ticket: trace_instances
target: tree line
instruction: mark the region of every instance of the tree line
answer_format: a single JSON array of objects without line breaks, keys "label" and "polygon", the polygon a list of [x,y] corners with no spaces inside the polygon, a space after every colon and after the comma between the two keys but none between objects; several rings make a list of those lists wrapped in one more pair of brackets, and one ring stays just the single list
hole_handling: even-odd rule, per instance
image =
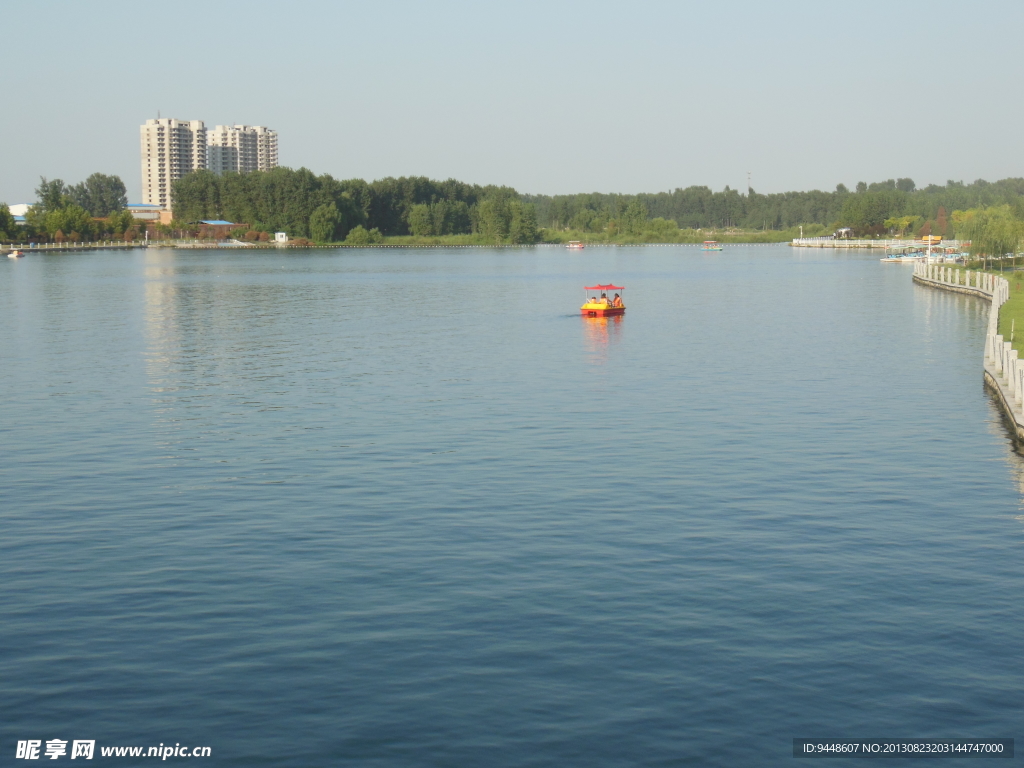
[{"label": "tree line", "polygon": [[1017,255],[1024,249],[1024,201],[1019,200],[1014,204],[1006,204],[953,211],[951,218],[958,237],[971,241],[970,250],[971,255],[975,260],[983,261],[986,267],[995,258],[1001,266],[1006,256],[1011,256],[1016,264]]},{"label": "tree line", "polygon": [[929,226],[929,230],[949,229],[950,213],[955,210],[1013,204],[1024,196],[1024,178],[1010,178],[992,183],[980,179],[970,184],[954,181],[918,189],[913,179],[901,178],[872,183],[859,182],[852,191],[840,183],[831,193],[818,190],[765,194],[748,189],[746,195],[727,186],[722,192],[714,192],[707,186],[693,186],[665,192],[630,195],[595,193],[550,196],[526,195],[523,199],[535,205],[541,227],[582,232],[608,232],[609,225],[620,230],[627,211],[633,203],[643,206],[650,218],[670,221],[684,229],[706,229],[784,230],[799,226],[818,225],[824,232],[848,226],[859,236],[879,235],[893,230],[900,225],[887,223],[895,219],[910,219],[901,223],[904,230]]},{"label": "tree line", "polygon": [[13,240],[51,239],[56,241],[122,238],[126,232],[133,238],[137,225],[127,208],[126,188],[120,177],[95,173],[79,184],[68,185],[61,179],[48,180],[43,176],[35,192],[38,200],[27,211],[25,225],[18,225],[6,204],[0,205],[0,239]]},{"label": "tree line", "polygon": [[253,231],[269,233],[279,231],[320,242],[374,242],[385,236],[414,236],[477,235],[482,242],[509,243],[534,243],[538,238],[535,210],[513,188],[472,185],[452,179],[440,182],[423,177],[387,178],[369,182],[360,179],[338,180],[327,174],[317,175],[305,168],[295,169],[281,167],[263,172],[216,174],[206,170],[194,171],[171,184],[175,220],[185,222],[217,219],[246,224]]},{"label": "tree line", "polygon": [[[453,179],[438,181],[423,177],[387,178],[369,182],[360,179],[338,180],[327,174],[283,167],[264,172],[215,174],[202,169],[173,182],[174,224],[154,229],[196,234],[196,222],[206,219],[223,219],[247,225],[240,231],[258,239],[278,231],[320,242],[375,243],[389,237],[437,238],[456,235],[481,243],[533,243],[543,235],[550,240],[594,232],[609,240],[683,242],[699,237],[699,230],[738,228],[782,235],[803,224],[810,236],[849,227],[856,236],[935,234],[952,237],[964,220],[953,213],[1009,206],[1011,211],[1024,211],[1024,178],[1010,178],[991,183],[980,179],[969,184],[954,181],[920,188],[909,177],[856,185],[852,191],[840,183],[832,193],[816,190],[762,195],[749,188],[745,194],[728,187],[718,193],[705,186],[634,195],[595,193],[550,196],[521,194],[511,187],[470,184]],[[24,227],[15,224],[7,209],[0,205],[0,239],[88,239],[138,236],[144,224],[134,221],[126,210],[126,188],[119,177],[95,173],[79,184],[67,185],[62,180],[42,178]]]}]

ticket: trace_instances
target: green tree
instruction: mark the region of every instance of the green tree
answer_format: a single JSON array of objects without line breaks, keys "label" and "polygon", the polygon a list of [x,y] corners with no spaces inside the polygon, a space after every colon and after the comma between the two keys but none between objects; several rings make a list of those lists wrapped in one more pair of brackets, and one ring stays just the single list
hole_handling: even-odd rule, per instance
[{"label": "green tree", "polygon": [[7,204],[0,204],[0,238],[5,240],[16,239],[18,226]]},{"label": "green tree", "polygon": [[539,235],[537,227],[535,207],[531,204],[527,204],[517,200],[509,203],[509,243],[514,244],[531,244],[537,242]]},{"label": "green tree", "polygon": [[645,228],[645,234],[652,236],[653,241],[660,242],[670,242],[679,240],[680,236],[680,230],[676,221],[672,220],[667,220],[659,216],[648,221]]},{"label": "green tree", "polygon": [[341,221],[341,215],[335,203],[331,203],[320,206],[314,210],[310,217],[309,228],[310,235],[314,241],[325,243],[334,241],[337,229]]},{"label": "green tree", "polygon": [[569,220],[568,225],[569,229],[581,231],[598,231],[601,227],[599,222],[602,220],[600,213],[592,208],[586,207],[576,212]]},{"label": "green tree", "polygon": [[378,229],[374,228],[368,231],[361,225],[356,225],[348,234],[344,242],[350,245],[368,245],[383,242],[383,236]]},{"label": "green tree", "polygon": [[921,217],[912,215],[910,216],[890,217],[883,222],[884,226],[892,230],[898,237],[902,237],[906,231],[917,223]]},{"label": "green tree", "polygon": [[175,219],[187,222],[193,222],[222,217],[221,202],[221,178],[211,171],[205,169],[192,172],[172,182],[172,196]]},{"label": "green tree", "polygon": [[108,225],[112,233],[118,236],[123,235],[125,231],[131,228],[134,224],[134,218],[130,211],[125,210],[115,213],[111,213],[108,219]]},{"label": "green tree", "polygon": [[648,211],[645,205],[639,200],[633,200],[627,207],[622,217],[622,228],[627,234],[634,235],[640,235],[644,231],[648,218]]},{"label": "green tree", "polygon": [[418,204],[413,206],[409,209],[408,218],[409,228],[412,234],[416,236],[430,236],[436,234],[435,225],[430,206],[426,204]]},{"label": "green tree", "polygon": [[56,238],[56,232],[69,233],[78,233],[87,237],[91,236],[94,230],[93,221],[88,212],[79,206],[70,204],[63,208],[50,211],[45,214],[44,226],[46,231]]},{"label": "green tree", "polygon": [[72,202],[86,210],[94,217],[105,217],[112,213],[122,211],[127,205],[127,198],[125,185],[118,176],[110,176],[99,173],[93,173],[85,181],[68,188],[67,193]]},{"label": "green tree", "polygon": [[40,177],[40,184],[35,191],[37,198],[36,206],[40,207],[40,212],[45,213],[63,208],[69,201],[67,193],[67,188],[62,180],[56,179],[49,181],[44,177]]},{"label": "green tree", "polygon": [[508,234],[509,219],[506,205],[500,200],[489,199],[483,201],[475,208],[476,228],[478,233],[495,242],[501,242]]},{"label": "green tree", "polygon": [[973,209],[965,211],[954,211],[952,218],[958,238],[971,240],[970,253],[983,259],[987,263],[990,258],[1002,258],[1005,254],[1017,252],[1024,237],[1024,223],[1014,215],[1009,204],[982,209]]}]

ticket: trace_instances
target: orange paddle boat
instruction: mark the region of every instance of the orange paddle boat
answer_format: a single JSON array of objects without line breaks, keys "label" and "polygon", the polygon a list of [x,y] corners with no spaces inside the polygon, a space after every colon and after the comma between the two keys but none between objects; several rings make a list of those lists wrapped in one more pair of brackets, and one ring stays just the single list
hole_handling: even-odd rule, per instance
[{"label": "orange paddle boat", "polygon": [[[585,287],[585,291],[591,295],[581,307],[581,314],[588,317],[603,317],[625,315],[625,306],[619,292],[624,291],[624,287],[611,284],[603,285],[599,284],[591,287]],[[616,292],[614,298],[607,297],[610,292]]]}]

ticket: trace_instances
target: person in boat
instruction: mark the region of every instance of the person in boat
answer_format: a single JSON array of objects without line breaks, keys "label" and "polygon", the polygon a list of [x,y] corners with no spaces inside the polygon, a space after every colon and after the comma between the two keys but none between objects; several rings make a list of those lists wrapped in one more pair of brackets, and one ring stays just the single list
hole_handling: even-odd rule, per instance
[{"label": "person in boat", "polygon": [[590,302],[592,304],[596,304],[597,302],[597,298],[595,297],[591,297]]},{"label": "person in boat", "polygon": [[600,303],[606,306],[610,305],[609,304],[609,301],[607,297],[606,293],[602,293],[601,296]]},{"label": "person in boat", "polygon": [[612,302],[612,307],[622,307],[623,305],[622,299],[618,293],[616,293]]}]

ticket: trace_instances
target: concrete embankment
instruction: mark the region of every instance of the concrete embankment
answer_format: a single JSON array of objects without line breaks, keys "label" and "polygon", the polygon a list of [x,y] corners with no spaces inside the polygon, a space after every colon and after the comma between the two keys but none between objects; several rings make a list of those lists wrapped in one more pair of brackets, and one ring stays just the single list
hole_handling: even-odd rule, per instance
[{"label": "concrete embankment", "polygon": [[25,253],[75,251],[129,249],[145,246],[145,242],[102,241],[96,242],[35,243],[19,244],[10,243],[0,245],[0,254],[5,254],[15,250]]},{"label": "concrete embankment", "polygon": [[1011,348],[1011,343],[998,334],[999,307],[1009,298],[1009,282],[1005,279],[988,273],[966,270],[959,270],[944,266],[915,263],[913,280],[918,283],[941,289],[978,296],[990,300],[991,306],[986,334],[983,367],[984,380],[999,400],[1018,440],[1024,442],[1024,359],[1018,359],[1018,351]]}]

